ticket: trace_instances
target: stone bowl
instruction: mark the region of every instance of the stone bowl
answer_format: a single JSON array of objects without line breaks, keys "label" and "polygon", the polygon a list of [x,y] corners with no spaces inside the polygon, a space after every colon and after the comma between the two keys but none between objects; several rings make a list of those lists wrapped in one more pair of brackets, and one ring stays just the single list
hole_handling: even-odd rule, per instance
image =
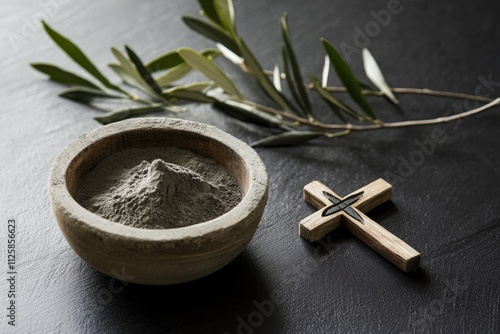
[{"label": "stone bowl", "polygon": [[[212,126],[184,120],[160,118],[141,118],[124,121],[101,127],[82,136],[64,148],[53,164],[50,177],[50,198],[57,222],[65,238],[77,254],[98,271],[121,280],[148,285],[168,285],[191,281],[213,273],[233,260],[251,240],[259,224],[267,201],[268,179],[264,165],[255,151],[243,142]],[[227,169],[236,179],[242,194],[242,201],[230,211],[212,220],[184,227],[167,229],[141,229],[110,221],[89,211],[77,203],[74,196],[84,177],[105,157],[125,149],[147,147],[173,146],[212,158]]]}]

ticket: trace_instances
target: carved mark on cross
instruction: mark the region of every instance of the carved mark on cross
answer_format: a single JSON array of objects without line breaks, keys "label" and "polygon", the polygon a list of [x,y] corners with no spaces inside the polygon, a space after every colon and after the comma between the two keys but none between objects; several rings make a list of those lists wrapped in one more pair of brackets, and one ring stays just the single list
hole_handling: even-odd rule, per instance
[{"label": "carved mark on cross", "polygon": [[343,199],[319,181],[313,181],[304,187],[304,199],[319,211],[307,217],[300,222],[300,236],[311,242],[317,241],[341,225],[345,227],[358,238],[392,263],[405,272],[409,272],[419,266],[421,255],[417,251],[372,220],[364,214],[379,205],[391,199],[392,186],[383,179],[378,179]]}]

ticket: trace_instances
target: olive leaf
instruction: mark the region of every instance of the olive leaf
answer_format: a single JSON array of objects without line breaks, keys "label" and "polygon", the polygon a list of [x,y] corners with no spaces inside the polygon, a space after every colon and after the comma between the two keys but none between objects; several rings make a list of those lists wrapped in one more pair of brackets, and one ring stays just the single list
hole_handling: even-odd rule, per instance
[{"label": "olive leaf", "polygon": [[200,0],[198,1],[201,7],[201,14],[203,15],[219,26],[223,26],[222,22],[219,17],[219,15],[214,5],[214,0]]},{"label": "olive leaf", "polygon": [[206,95],[216,101],[215,105],[218,109],[231,116],[237,119],[254,124],[269,127],[273,126],[288,130],[288,124],[284,121],[270,114],[258,109],[256,106],[246,102],[234,100],[222,90],[219,87],[206,92]]},{"label": "olive leaf", "polygon": [[201,13],[215,24],[220,27],[232,34],[235,33],[234,12],[234,8],[233,4],[231,0],[199,0],[200,5],[202,9]]},{"label": "olive leaf", "polygon": [[209,103],[214,102],[214,99],[207,96],[205,93],[213,86],[214,82],[210,81],[203,82],[197,82],[189,84],[176,86],[162,92],[167,96],[171,98],[188,100],[192,101]]},{"label": "olive leaf", "polygon": [[327,87],[328,83],[328,79],[330,67],[330,59],[327,54],[326,56],[325,54],[324,60],[324,64],[322,73],[322,77],[321,86],[323,87]]},{"label": "olive leaf", "polygon": [[125,45],[125,49],[130,59],[134,64],[137,70],[143,79],[154,92],[160,96],[162,95],[162,91],[160,87],[158,85],[153,77],[152,77],[150,72],[146,69],[141,60],[137,55],[130,47],[126,46]]},{"label": "olive leaf", "polygon": [[169,69],[175,67],[184,63],[182,57],[178,54],[176,50],[170,51],[159,56],[155,58],[148,62],[144,65],[148,72],[153,73],[163,70]]},{"label": "olive leaf", "polygon": [[362,51],[363,62],[366,75],[375,86],[392,102],[397,105],[399,105],[399,101],[395,97],[391,89],[387,83],[377,63],[368,49],[364,48]]},{"label": "olive leaf", "polygon": [[46,32],[57,45],[71,58],[84,69],[90,74],[100,81],[104,86],[110,89],[120,91],[120,88],[111,83],[97,68],[89,59],[80,49],[80,48],[67,38],[60,34],[49,26],[45,21],[41,21]]},{"label": "olive leaf", "polygon": [[113,111],[99,116],[95,116],[93,119],[104,125],[119,121],[133,117],[136,117],[164,110],[164,106],[148,106],[146,107],[126,108]]},{"label": "olive leaf", "polygon": [[243,40],[239,38],[238,43],[241,50],[245,64],[249,68],[250,72],[255,78],[262,89],[268,96],[280,106],[286,110],[289,110],[290,108],[286,100],[283,96],[274,86],[270,81],[268,77],[265,75],[262,67],[251,51]]},{"label": "olive leaf", "polygon": [[298,104],[307,116],[311,118],[311,106],[308,94],[304,85],[300,69],[294,49],[292,45],[291,38],[287,24],[286,13],[281,17],[281,26],[284,44],[283,51],[284,66],[289,85],[295,99]]},{"label": "olive leaf", "polygon": [[210,23],[207,23],[199,19],[187,16],[184,16],[182,19],[187,26],[193,30],[216,42],[221,43],[237,55],[242,56],[238,45],[228,33],[220,27]]},{"label": "olive leaf", "polygon": [[213,59],[214,59],[223,53],[218,49],[212,48],[208,48],[200,51],[199,53],[205,57],[212,60]]},{"label": "olive leaf", "polygon": [[[167,70],[178,67],[179,65],[186,64],[182,58],[178,53],[176,49],[175,51],[170,51],[159,56],[146,63],[144,66],[148,72],[153,73],[164,70]],[[201,54],[208,58],[214,58],[221,54],[221,51],[213,48],[209,48],[200,51]]]},{"label": "olive leaf", "polygon": [[273,72],[273,83],[277,91],[281,93],[282,92],[281,81],[281,73],[279,67],[279,65],[275,65]]},{"label": "olive leaf", "polygon": [[213,0],[212,3],[215,9],[217,16],[222,27],[233,35],[235,32],[234,11],[234,7],[231,0]]},{"label": "olive leaf", "polygon": [[368,116],[374,120],[378,119],[363,94],[359,83],[348,64],[345,61],[331,43],[330,43],[325,39],[322,38],[321,40],[325,49],[336,72],[338,76],[345,86],[348,92],[351,97],[361,108]]},{"label": "olive leaf", "polygon": [[107,65],[127,84],[134,87],[141,88],[140,85],[134,76],[124,69],[121,65],[112,63]]},{"label": "olive leaf", "polygon": [[262,147],[264,146],[268,147],[273,146],[281,146],[294,145],[301,144],[314,139],[325,136],[325,133],[321,132],[313,131],[288,131],[279,134],[270,136],[256,141],[251,144],[252,147]]},{"label": "olive leaf", "polygon": [[192,69],[193,68],[184,62],[183,63],[173,68],[172,68],[158,76],[155,79],[157,83],[160,87],[164,87],[169,85],[174,82],[181,79],[191,72]]},{"label": "olive leaf", "polygon": [[[293,79],[293,75],[292,75],[289,63],[289,59],[286,54],[286,50],[284,46],[282,46],[282,57],[283,67],[287,84],[290,89],[290,91],[295,102],[299,104],[299,109],[302,113],[303,115],[307,117],[307,113],[304,112],[304,108],[300,103],[300,97],[298,94],[297,90],[293,89],[294,85]],[[293,111],[294,110],[298,109],[294,106],[293,107]]]},{"label": "olive leaf", "polygon": [[220,87],[230,94],[239,98],[242,98],[242,96],[231,79],[211,60],[204,57],[194,50],[189,48],[179,48],[178,51],[179,55],[183,58],[186,63],[197,70],[205,75],[214,82],[214,84]]},{"label": "olive leaf", "polygon": [[[180,60],[177,65],[169,68],[168,66],[173,65],[178,62],[171,62],[169,63],[160,61],[157,68],[161,70],[168,69],[168,70],[162,73],[155,78],[157,84],[161,87],[169,86],[172,83],[181,79],[191,72],[192,67],[188,65],[175,50],[175,53]],[[221,54],[220,50],[214,49],[205,49],[198,52],[202,55],[210,59],[213,59]]]},{"label": "olive leaf", "polygon": [[98,90],[100,90],[100,88],[88,80],[78,75],[63,69],[51,64],[41,63],[32,63],[31,66],[37,70],[49,76],[50,79],[64,84],[82,86]]},{"label": "olive leaf", "polygon": [[222,44],[220,43],[216,43],[216,45],[217,47],[224,56],[225,57],[235,64],[239,66],[241,66],[244,62],[243,58],[242,58],[232,51]]},{"label": "olive leaf", "polygon": [[110,64],[109,67],[114,70],[116,74],[122,78],[126,83],[137,88],[141,90],[153,98],[158,99],[163,98],[160,96],[151,88],[138,71],[134,64],[117,49],[112,46],[111,50],[114,56],[116,57],[120,64]]},{"label": "olive leaf", "polygon": [[110,94],[99,89],[87,88],[89,87],[75,86],[77,87],[72,87],[64,90],[59,93],[59,96],[67,99],[74,100],[74,101],[87,103],[95,99],[121,99],[124,97],[118,95]]},{"label": "olive leaf", "polygon": [[311,75],[311,80],[313,84],[315,89],[316,89],[320,96],[334,112],[344,123],[346,120],[342,113],[343,112],[352,117],[358,120],[362,119],[360,115],[353,109],[343,102],[337,99],[320,84],[319,80],[315,77]]},{"label": "olive leaf", "polygon": [[258,109],[254,106],[241,102],[228,99],[228,100],[217,101],[215,105],[219,110],[232,117],[241,121],[261,126],[269,127],[273,127],[286,128],[286,125],[282,123],[282,121],[273,116]]}]

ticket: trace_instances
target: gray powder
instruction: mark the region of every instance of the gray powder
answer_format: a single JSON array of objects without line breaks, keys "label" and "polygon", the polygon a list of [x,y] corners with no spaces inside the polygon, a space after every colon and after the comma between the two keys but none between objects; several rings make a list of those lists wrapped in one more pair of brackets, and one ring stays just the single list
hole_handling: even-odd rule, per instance
[{"label": "gray powder", "polygon": [[210,220],[228,212],[241,201],[241,194],[236,180],[227,170],[212,159],[188,151],[173,147],[152,148],[128,149],[112,155],[100,162],[85,178],[76,195],[77,202],[88,210],[114,222],[139,228],[154,229],[162,229],[186,226]]}]

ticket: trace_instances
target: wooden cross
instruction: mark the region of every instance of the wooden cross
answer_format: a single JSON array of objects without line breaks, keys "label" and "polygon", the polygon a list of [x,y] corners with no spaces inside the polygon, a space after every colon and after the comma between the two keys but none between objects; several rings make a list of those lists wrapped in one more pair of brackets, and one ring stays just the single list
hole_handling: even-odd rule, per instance
[{"label": "wooden cross", "polygon": [[315,180],[304,187],[304,200],[320,210],[300,221],[300,235],[310,242],[317,241],[341,225],[345,227],[358,238],[403,271],[408,272],[418,267],[420,262],[420,253],[398,238],[364,214],[382,203],[386,202],[391,198],[392,186],[383,179],[378,179],[344,198],[340,197],[322,183]]}]

